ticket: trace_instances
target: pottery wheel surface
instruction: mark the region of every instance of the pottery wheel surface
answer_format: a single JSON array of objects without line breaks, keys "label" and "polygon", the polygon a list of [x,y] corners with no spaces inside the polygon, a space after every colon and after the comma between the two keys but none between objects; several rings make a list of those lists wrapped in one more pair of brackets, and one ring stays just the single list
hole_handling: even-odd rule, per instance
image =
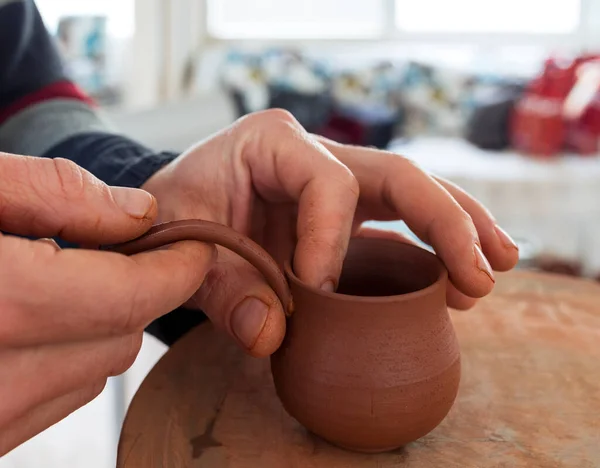
[{"label": "pottery wheel surface", "polygon": [[249,468],[323,468],[404,467],[408,468],[523,467],[600,467],[600,286],[589,282],[557,276],[519,272],[499,275],[497,289],[471,312],[451,312],[462,351],[463,376],[457,401],[445,421],[426,437],[392,453],[373,455],[356,454],[336,448],[308,433],[285,412],[275,394],[268,361],[248,357],[207,323],[191,332],[167,352],[147,377],[132,402],[122,431],[118,459],[118,468],[168,468],[172,467]]}]

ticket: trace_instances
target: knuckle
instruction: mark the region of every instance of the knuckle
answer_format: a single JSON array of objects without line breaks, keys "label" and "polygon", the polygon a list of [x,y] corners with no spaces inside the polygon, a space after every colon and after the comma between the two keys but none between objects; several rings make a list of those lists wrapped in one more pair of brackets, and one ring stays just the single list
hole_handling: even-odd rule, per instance
[{"label": "knuckle", "polygon": [[474,222],[472,216],[457,203],[455,203],[455,210],[454,217],[456,221],[460,222],[471,231],[475,231],[475,227]]},{"label": "knuckle", "polygon": [[127,371],[134,363],[140,351],[142,343],[142,333],[137,333],[126,337],[121,340],[112,366],[109,372],[109,376],[114,376],[119,375]]},{"label": "knuckle", "polygon": [[130,334],[135,332],[144,327],[138,313],[139,309],[144,307],[142,296],[136,293],[129,301],[129,307],[124,307],[118,312],[117,329],[117,334]]},{"label": "knuckle", "polygon": [[301,127],[300,125],[292,113],[284,109],[276,108],[272,108],[255,112],[242,118],[238,122],[239,129],[252,130],[259,128],[265,131],[271,132],[275,129],[282,131],[298,131]]},{"label": "knuckle", "polygon": [[478,236],[472,217],[457,203],[455,203],[453,209],[449,209],[439,220],[439,222],[433,222],[432,225],[431,230],[436,229],[440,232],[444,232],[455,231],[460,234],[459,238],[464,242],[464,247],[469,247],[474,241],[479,243]]},{"label": "knuckle", "polygon": [[459,204],[453,201],[445,212],[441,213],[440,219],[440,223],[444,225],[444,228],[448,227],[452,227],[460,229],[465,227],[469,229],[474,229],[474,226],[472,218],[469,213],[464,210]]},{"label": "knuckle", "polygon": [[390,156],[392,165],[395,170],[404,171],[410,169],[417,170],[421,172],[425,172],[415,161],[403,155],[394,153],[388,153]]},{"label": "knuckle", "polygon": [[86,175],[80,167],[72,161],[60,158],[52,159],[52,164],[51,168],[52,174],[51,178],[55,183],[53,184],[59,196],[66,199],[75,199],[83,195],[88,184]]},{"label": "knuckle", "polygon": [[206,307],[210,311],[212,309],[211,304],[218,300],[219,292],[225,285],[227,281],[227,273],[224,269],[214,268],[206,276],[204,281],[199,291],[197,300],[202,307]]},{"label": "knuckle", "polygon": [[12,198],[27,200],[31,198],[32,187],[35,188],[38,184],[39,174],[39,169],[40,159],[2,154],[0,160],[1,164],[0,177],[2,185],[2,189],[0,193],[0,215],[4,216],[4,212],[10,209]]},{"label": "knuckle", "polygon": [[284,123],[296,125],[297,121],[296,119],[290,111],[280,108],[273,108],[264,111],[265,115],[268,119]]},{"label": "knuckle", "polygon": [[345,170],[341,171],[340,178],[341,182],[358,198],[360,191],[360,183],[356,177],[349,169],[345,168]]},{"label": "knuckle", "polygon": [[114,317],[112,333],[116,336],[130,335],[144,329],[146,324],[144,323],[145,315],[139,311],[154,311],[157,305],[152,303],[152,295],[147,293],[142,280],[142,276],[136,268],[124,268],[123,280],[120,284],[125,287],[121,288],[119,292],[113,291],[115,309],[112,315]]},{"label": "knuckle", "polygon": [[13,305],[13,304],[2,301],[0,304],[0,314],[2,318],[0,321],[0,349],[9,346],[15,342],[19,342],[15,334],[15,331],[19,331],[22,319],[18,318],[23,315],[21,310]]},{"label": "knuckle", "polygon": [[102,393],[106,386],[107,381],[105,379],[93,384],[85,389],[82,396],[84,404],[88,403],[92,401],[96,398]]}]

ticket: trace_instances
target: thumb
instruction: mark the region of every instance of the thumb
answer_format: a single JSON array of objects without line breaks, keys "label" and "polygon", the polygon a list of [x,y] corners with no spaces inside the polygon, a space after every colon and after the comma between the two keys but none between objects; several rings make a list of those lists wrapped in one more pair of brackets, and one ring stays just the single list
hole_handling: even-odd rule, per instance
[{"label": "thumb", "polygon": [[286,321],[282,305],[274,292],[260,273],[250,263],[228,250],[218,247],[218,260],[208,274],[199,290],[193,297],[193,301],[209,318],[215,326],[227,332],[243,350],[256,357],[267,357],[279,348],[285,334]]},{"label": "thumb", "polygon": [[120,187],[110,187],[70,160],[29,157],[0,153],[0,230],[20,235],[40,237],[59,237],[66,241],[82,243],[117,243],[139,236],[150,228],[157,213],[156,200],[148,193],[139,189]]}]

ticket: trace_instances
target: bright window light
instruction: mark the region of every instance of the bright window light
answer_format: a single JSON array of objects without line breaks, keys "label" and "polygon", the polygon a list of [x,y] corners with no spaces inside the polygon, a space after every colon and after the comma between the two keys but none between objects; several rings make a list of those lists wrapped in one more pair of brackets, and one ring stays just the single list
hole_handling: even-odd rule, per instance
[{"label": "bright window light", "polygon": [[378,37],[385,28],[385,0],[208,0],[208,23],[210,32],[213,36],[223,38],[291,39],[302,38],[347,38]]},{"label": "bright window light", "polygon": [[401,31],[411,33],[493,33],[552,34],[566,34],[574,32],[580,25],[581,0],[396,0],[396,25]]},{"label": "bright window light", "polygon": [[132,36],[134,32],[135,20],[134,14],[135,0],[37,0],[36,3],[47,27],[53,34],[56,30],[60,19],[66,16],[89,15],[99,15],[107,17],[107,32],[109,36],[116,38],[128,38]]}]

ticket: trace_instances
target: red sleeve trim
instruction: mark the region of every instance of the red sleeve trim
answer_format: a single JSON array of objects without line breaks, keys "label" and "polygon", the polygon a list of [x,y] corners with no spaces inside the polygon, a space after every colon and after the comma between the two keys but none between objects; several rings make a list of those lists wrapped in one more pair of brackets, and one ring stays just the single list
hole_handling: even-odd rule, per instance
[{"label": "red sleeve trim", "polygon": [[19,112],[28,107],[48,100],[61,98],[74,99],[84,102],[93,107],[97,106],[95,101],[73,82],[66,80],[59,81],[28,94],[7,106],[0,109],[0,124]]}]

